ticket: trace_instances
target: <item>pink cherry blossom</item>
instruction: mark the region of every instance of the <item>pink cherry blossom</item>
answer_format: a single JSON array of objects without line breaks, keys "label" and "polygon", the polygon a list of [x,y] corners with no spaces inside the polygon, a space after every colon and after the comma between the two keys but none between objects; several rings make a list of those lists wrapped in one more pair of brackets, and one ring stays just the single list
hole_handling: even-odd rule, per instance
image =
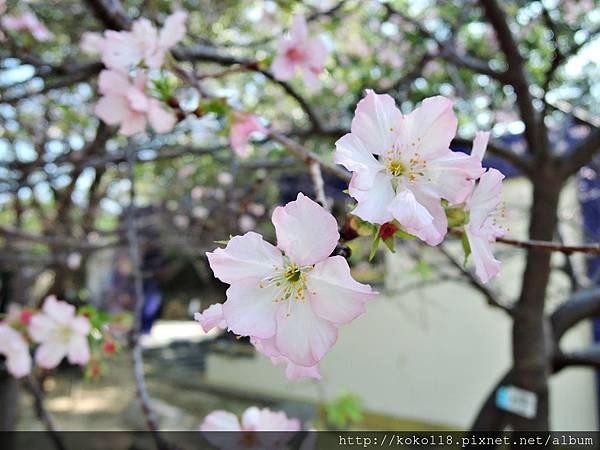
[{"label": "pink cherry blossom", "polygon": [[[226,247],[207,254],[210,265],[217,278],[231,285],[227,291],[227,301],[221,306],[228,329],[239,335],[249,336],[262,346],[261,350],[269,356],[313,371],[315,366],[333,345],[337,339],[339,325],[348,323],[364,312],[364,303],[376,295],[369,286],[357,282],[352,278],[348,264],[342,256],[329,256],[335,248],[339,237],[335,218],[319,205],[300,193],[296,200],[274,210],[272,217],[278,242],[276,247],[264,241],[261,235],[251,232],[232,238]],[[268,343],[270,351],[265,350]]]},{"label": "pink cherry blossom", "polygon": [[110,30],[105,32],[102,50],[102,61],[108,68],[125,71],[142,63],[151,68],[160,68],[163,64],[166,53],[182,40],[186,33],[186,27],[187,13],[183,11],[176,11],[166,19],[164,25],[160,31],[147,19],[143,18],[139,19],[134,22],[130,31],[114,31]]},{"label": "pink cherry blossom", "polygon": [[33,12],[28,11],[18,16],[13,16],[7,15],[2,18],[2,24],[6,29],[14,31],[25,31],[30,33],[35,40],[40,41],[50,41],[54,36],[38,18]]},{"label": "pink cherry blossom", "polygon": [[[493,213],[501,202],[501,192],[504,175],[495,169],[490,168],[480,178],[472,193],[466,202],[465,209],[468,213],[469,220],[465,227],[465,231],[469,244],[477,276],[485,284],[499,273],[501,263],[494,258],[490,243],[505,234],[504,230],[495,224],[493,217]],[[480,132],[476,136],[474,141],[472,155],[480,161],[483,157],[489,137],[489,133]]]},{"label": "pink cherry blossom", "polygon": [[227,325],[224,318],[222,310],[222,304],[218,303],[210,306],[201,313],[194,313],[194,320],[199,322],[204,332],[207,333],[211,330],[216,327],[220,329],[226,329]]},{"label": "pink cherry blossom", "polygon": [[142,71],[138,73],[132,82],[128,76],[120,72],[112,70],[105,70],[100,73],[99,80],[99,90],[103,96],[96,105],[95,112],[104,122],[110,125],[120,124],[119,133],[129,136],[144,131],[148,122],[157,133],[165,133],[171,131],[175,125],[176,121],[175,115],[165,109],[160,101],[146,94],[146,78]]},{"label": "pink cherry blossom", "polygon": [[273,61],[271,68],[276,79],[283,81],[287,81],[293,78],[297,70],[301,71],[306,85],[311,89],[315,90],[320,87],[320,82],[318,76],[324,69],[326,60],[328,56],[328,51],[321,37],[309,38],[308,33],[307,24],[303,16],[299,15],[294,17],[289,37],[286,37],[281,40],[278,47],[276,56]]},{"label": "pink cherry blossom", "polygon": [[80,46],[81,51],[86,54],[91,55],[96,55],[102,53],[105,40],[101,33],[94,32],[84,32],[81,37]]},{"label": "pink cherry blossom", "polygon": [[259,119],[256,115],[247,113],[234,113],[233,120],[230,130],[229,140],[232,148],[236,154],[243,158],[249,157],[251,150],[249,140],[252,134],[257,133],[267,133],[266,128],[260,123]]},{"label": "pink cherry blossom", "polygon": [[[266,408],[259,408],[254,406],[245,410],[241,418],[241,422],[235,414],[222,410],[213,411],[205,417],[200,427],[200,431],[205,432],[205,437],[211,444],[223,449],[235,449],[278,450],[296,436],[291,433],[254,433],[264,431],[295,432],[300,431],[300,421],[295,418],[289,418],[284,411],[276,411]],[[209,433],[211,432],[237,432],[235,433]]]},{"label": "pink cherry blossom", "polygon": [[19,378],[29,374],[31,369],[31,357],[29,351],[29,347],[25,339],[21,334],[6,323],[0,323],[0,353],[6,358],[6,366],[9,373],[16,378]]},{"label": "pink cherry blossom", "polygon": [[472,181],[483,173],[480,161],[465,154],[451,151],[449,146],[456,133],[457,122],[450,99],[440,96],[425,99],[419,108],[404,116],[396,107],[390,95],[379,95],[368,89],[366,97],[359,102],[351,126],[351,131],[336,142],[335,160],[353,173],[348,192],[358,203],[353,214],[369,222],[383,224],[396,219],[406,231],[418,237],[431,245],[438,245],[443,239],[447,230],[447,218],[440,199],[445,199],[451,204],[461,204],[472,191]]},{"label": "pink cherry blossom", "polygon": [[31,319],[28,330],[33,341],[40,344],[35,353],[35,361],[42,368],[50,369],[56,367],[66,356],[71,364],[86,365],[90,358],[90,350],[87,337],[91,330],[89,320],[85,317],[76,315],[74,306],[62,301],[57,300],[55,296],[50,296],[45,299],[41,313],[34,315]]}]

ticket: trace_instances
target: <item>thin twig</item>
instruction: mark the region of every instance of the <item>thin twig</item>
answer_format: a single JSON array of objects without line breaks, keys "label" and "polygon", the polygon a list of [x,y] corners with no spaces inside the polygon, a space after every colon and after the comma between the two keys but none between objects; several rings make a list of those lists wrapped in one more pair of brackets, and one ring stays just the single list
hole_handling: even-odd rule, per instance
[{"label": "thin twig", "polygon": [[52,417],[48,410],[45,408],[44,394],[42,390],[34,376],[30,373],[25,379],[29,391],[32,395],[34,399],[34,404],[37,417],[43,424],[49,436],[57,450],[67,450],[56,428]]},{"label": "thin twig", "polygon": [[140,340],[143,308],[144,304],[143,281],[138,238],[137,234],[135,212],[135,176],[134,172],[136,156],[133,148],[127,148],[128,177],[130,184],[130,198],[127,222],[127,233],[134,286],[135,303],[133,328],[131,337],[132,353],[136,391],[147,426],[151,432],[158,450],[167,450],[169,446],[160,433],[157,418],[151,407],[144,376],[143,358]]},{"label": "thin twig", "polygon": [[316,199],[325,209],[329,209],[325,192],[324,187],[324,181],[322,175],[321,168],[319,163],[315,161],[310,163],[310,172]]}]

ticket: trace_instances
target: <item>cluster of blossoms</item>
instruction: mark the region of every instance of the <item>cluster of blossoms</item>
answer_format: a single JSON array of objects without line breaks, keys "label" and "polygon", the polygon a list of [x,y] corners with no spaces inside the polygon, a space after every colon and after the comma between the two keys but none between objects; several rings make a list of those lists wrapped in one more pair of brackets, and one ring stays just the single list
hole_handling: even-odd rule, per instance
[{"label": "cluster of blossoms", "polygon": [[[65,357],[71,364],[85,366],[92,362],[92,358],[89,338],[92,331],[92,324],[89,318],[85,314],[77,314],[75,307],[67,302],[59,300],[54,296],[47,296],[40,311],[12,307],[4,321],[0,322],[0,355],[4,356],[7,369],[10,374],[17,378],[25,376],[31,372],[32,362],[30,347],[36,346],[34,354],[35,363],[42,369],[52,369],[58,366]],[[117,349],[115,341],[103,335],[102,344],[102,351],[106,353],[114,353]],[[97,375],[98,365],[92,365],[90,375]]]},{"label": "cluster of blossoms", "polygon": [[459,209],[462,213],[462,221],[454,225],[464,225],[467,238],[473,257],[478,277],[485,283],[499,272],[500,263],[492,256],[490,244],[504,232],[494,224],[493,213],[500,202],[501,182],[504,176],[494,169],[484,170],[481,163],[489,137],[488,133],[478,133],[471,155],[452,151],[449,145],[456,135],[457,121],[450,99],[439,96],[426,99],[411,113],[404,115],[398,110],[392,97],[368,91],[365,97],[358,103],[350,132],[337,141],[334,160],[353,173],[348,192],[358,203],[352,214],[368,222],[381,225],[392,223],[404,231],[434,246],[442,242],[447,233],[448,225],[447,212]]},{"label": "cluster of blossoms", "polygon": [[[240,419],[233,413],[222,410],[213,411],[205,417],[200,427],[207,441],[218,448],[228,449],[254,449],[259,450],[274,449],[280,449],[294,437],[294,432],[300,431],[300,421],[295,418],[289,418],[284,411],[274,411],[267,408],[260,408],[252,406],[244,411]],[[268,432],[288,432],[286,433],[255,433],[259,431]]]},{"label": "cluster of blossoms", "polygon": [[21,377],[30,373],[31,369],[30,342],[38,345],[35,351],[35,361],[38,366],[45,369],[55,369],[66,356],[71,364],[83,365],[87,364],[90,358],[90,351],[87,337],[92,329],[86,316],[76,315],[75,308],[66,302],[57,300],[55,296],[50,296],[45,299],[41,311],[35,312],[28,310],[12,310],[4,322],[0,323],[0,352],[5,358],[8,371],[15,377]]},{"label": "cluster of blossoms", "polygon": [[300,193],[296,200],[274,210],[272,218],[277,238],[277,247],[265,242],[260,234],[252,232],[232,238],[225,248],[207,254],[211,268],[218,279],[229,284],[226,302],[222,305],[213,305],[196,317],[206,332],[218,325],[242,336],[249,336],[256,349],[272,359],[273,363],[285,363],[288,378],[294,380],[300,378],[320,378],[317,365],[337,340],[339,326],[350,322],[364,312],[364,304],[376,295],[369,286],[359,283],[352,278],[347,261],[342,256],[330,256],[336,247],[339,237],[335,218],[321,206]]},{"label": "cluster of blossoms", "polygon": [[83,52],[90,54],[99,53],[107,69],[101,72],[99,80],[99,90],[103,96],[96,106],[95,112],[103,121],[110,125],[120,124],[120,133],[128,136],[144,131],[148,122],[156,133],[164,133],[172,130],[176,123],[176,115],[150,93],[146,69],[159,69],[163,66],[167,53],[185,37],[187,13],[179,10],[166,18],[163,28],[159,30],[148,20],[144,18],[138,19],[133,23],[131,31],[118,31],[108,30],[102,35],[95,33],[85,33],[80,44]]},{"label": "cluster of blossoms", "polygon": [[[0,0],[0,14],[2,15],[1,22],[4,29],[17,32],[27,32],[37,41],[43,42],[51,40],[54,36],[32,11],[26,11],[16,15],[6,15],[4,14],[7,8],[5,0]],[[4,40],[4,37],[0,32],[0,40]]]}]

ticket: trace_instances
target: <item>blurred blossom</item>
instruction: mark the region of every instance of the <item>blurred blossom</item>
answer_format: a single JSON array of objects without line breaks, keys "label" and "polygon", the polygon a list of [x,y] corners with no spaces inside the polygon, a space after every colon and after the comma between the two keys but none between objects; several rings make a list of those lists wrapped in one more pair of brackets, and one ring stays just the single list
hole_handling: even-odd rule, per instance
[{"label": "blurred blossom", "polygon": [[[296,436],[292,433],[254,433],[252,432],[269,431],[294,432],[300,431],[300,421],[295,418],[290,418],[282,411],[274,411],[267,408],[259,408],[254,406],[245,410],[240,421],[237,416],[232,413],[222,410],[213,411],[205,417],[200,427],[200,431],[205,432],[204,436],[206,440],[219,449],[236,450],[279,450]],[[229,433],[207,433],[209,432],[231,432]]]},{"label": "blurred blossom", "polygon": [[225,186],[231,185],[233,181],[233,176],[231,173],[227,172],[220,172],[217,177],[217,181],[221,184]]},{"label": "blurred blossom", "polygon": [[0,355],[4,355],[7,370],[13,377],[18,378],[28,375],[31,370],[31,358],[28,345],[22,334],[5,323],[0,322]]},{"label": "blurred blossom", "polygon": [[183,215],[176,215],[174,218],[174,222],[177,227],[181,229],[185,229],[188,228],[189,224],[189,219],[187,216]]},{"label": "blurred blossom", "polygon": [[193,208],[192,213],[193,217],[199,219],[204,219],[208,217],[209,211],[206,207],[198,206]]},{"label": "blurred blossom", "polygon": [[256,222],[252,216],[245,214],[239,218],[238,223],[241,232],[245,233],[246,232],[254,229],[256,225]]},{"label": "blurred blossom", "polygon": [[86,365],[90,358],[90,350],[87,337],[91,330],[89,320],[85,317],[76,315],[75,307],[64,301],[58,301],[55,296],[50,296],[45,299],[41,313],[32,316],[29,326],[29,333],[33,341],[40,344],[36,350],[35,357],[36,362],[41,368],[51,369],[57,367],[66,356],[71,364]]},{"label": "blurred blossom", "polygon": [[310,90],[317,90],[320,86],[320,81],[317,75],[324,70],[326,60],[329,53],[321,37],[309,38],[307,26],[305,18],[300,15],[294,17],[289,37],[283,38],[279,43],[276,56],[273,61],[271,68],[276,79],[283,81],[291,80],[294,76],[296,71],[302,72],[305,84]]},{"label": "blurred blossom", "polygon": [[99,89],[102,96],[96,105],[95,112],[104,122],[110,125],[120,125],[119,132],[124,135],[129,136],[144,132],[148,122],[157,133],[165,133],[171,131],[176,123],[176,118],[173,113],[165,109],[160,101],[149,96],[146,91],[147,78],[143,72],[138,72],[132,82],[126,74],[113,70],[103,70],[99,77]]},{"label": "blurred blossom", "polygon": [[334,93],[339,96],[341,96],[345,94],[348,90],[348,87],[346,83],[340,82],[334,87]]},{"label": "blurred blossom", "polygon": [[72,270],[76,270],[80,267],[82,258],[80,253],[74,252],[73,252],[68,255],[66,263],[68,268]]},{"label": "blurred blossom", "polygon": [[38,18],[33,12],[28,11],[18,16],[13,16],[7,15],[2,17],[2,24],[6,29],[14,31],[28,31],[36,41],[50,41],[54,36]]},{"label": "blurred blossom", "polygon": [[254,216],[259,217],[263,216],[265,213],[266,209],[264,205],[257,203],[252,203],[247,207],[248,211],[252,213]]},{"label": "blurred blossom", "polygon": [[204,188],[201,186],[195,186],[191,191],[191,195],[192,199],[197,200],[201,199],[203,196],[205,192]]},{"label": "blurred blossom", "polygon": [[102,47],[104,40],[103,36],[99,33],[95,32],[83,32],[80,43],[80,48],[83,53],[90,55],[96,55],[102,53]]},{"label": "blurred blossom", "polygon": [[163,28],[159,31],[148,19],[142,18],[135,21],[132,26],[131,31],[117,31],[109,30],[104,33],[104,41],[101,45],[102,61],[108,68],[118,70],[128,70],[142,63],[151,68],[160,68],[163,64],[166,53],[182,40],[186,33],[187,12],[177,11],[166,18]]},{"label": "blurred blossom", "polygon": [[184,178],[184,179],[189,177],[195,173],[196,169],[195,165],[191,164],[187,164],[178,171],[178,175],[180,178]]},{"label": "blurred blossom", "polygon": [[233,122],[230,129],[229,141],[232,148],[239,157],[246,158],[250,155],[251,149],[249,142],[251,136],[256,133],[266,134],[267,130],[260,122],[258,116],[252,114],[235,112],[233,115]]}]

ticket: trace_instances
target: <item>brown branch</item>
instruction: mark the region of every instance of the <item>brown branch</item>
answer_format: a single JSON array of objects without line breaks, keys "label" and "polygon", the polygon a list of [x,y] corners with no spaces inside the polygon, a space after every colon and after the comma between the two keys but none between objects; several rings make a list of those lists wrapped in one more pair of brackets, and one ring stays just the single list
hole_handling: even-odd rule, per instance
[{"label": "brown branch", "polygon": [[273,130],[269,130],[268,136],[275,141],[280,143],[295,155],[307,164],[315,162],[319,164],[323,170],[345,181],[349,182],[351,178],[351,174],[339,166],[331,162],[325,161],[321,156],[292,140],[283,134]]},{"label": "brown branch", "polygon": [[[560,243],[547,241],[535,240],[526,240],[527,241],[501,237],[496,239],[497,242],[515,247],[530,250],[535,250],[547,252],[559,252],[568,255],[574,253],[582,253],[590,255],[600,255],[600,244],[570,245],[565,245]],[[463,236],[464,230],[453,228],[449,229],[449,233],[458,236]]]},{"label": "brown branch", "polygon": [[565,179],[579,171],[584,166],[590,162],[596,155],[600,153],[600,128],[595,128],[584,141],[579,143],[573,150],[571,153],[560,160],[559,172],[562,179]]},{"label": "brown branch", "polygon": [[137,233],[135,213],[135,178],[134,171],[136,159],[132,147],[128,151],[128,179],[130,183],[130,199],[127,220],[127,237],[133,277],[135,302],[133,327],[131,335],[131,341],[136,391],[147,426],[152,435],[158,450],[168,450],[169,446],[160,433],[157,417],[151,407],[144,376],[143,358],[140,340],[141,332],[144,301],[143,282],[139,244]]},{"label": "brown branch", "polygon": [[600,288],[596,287],[582,290],[577,293],[570,299],[562,304],[551,314],[550,319],[552,325],[552,329],[555,342],[559,342],[562,336],[571,328],[583,320],[596,316],[600,316]]},{"label": "brown branch", "polygon": [[57,450],[65,450],[66,448],[61,437],[58,433],[52,417],[45,405],[44,394],[38,382],[33,375],[29,374],[25,379],[26,384],[29,391],[32,395],[34,399],[34,405],[37,417],[41,421],[45,428],[47,433]]},{"label": "brown branch", "polygon": [[539,113],[533,108],[533,99],[529,89],[528,77],[523,58],[519,51],[518,46],[507,22],[507,17],[505,12],[496,0],[480,0],[485,15],[495,31],[501,49],[505,56],[511,78],[509,82],[514,88],[517,98],[517,105],[519,109],[521,118],[525,125],[525,135],[529,150],[543,159],[547,156],[547,137]]},{"label": "brown branch", "polygon": [[564,368],[576,366],[587,367],[592,367],[600,370],[600,344],[596,343],[584,349],[565,352],[560,351],[554,356],[553,365],[554,372],[557,372]]}]

